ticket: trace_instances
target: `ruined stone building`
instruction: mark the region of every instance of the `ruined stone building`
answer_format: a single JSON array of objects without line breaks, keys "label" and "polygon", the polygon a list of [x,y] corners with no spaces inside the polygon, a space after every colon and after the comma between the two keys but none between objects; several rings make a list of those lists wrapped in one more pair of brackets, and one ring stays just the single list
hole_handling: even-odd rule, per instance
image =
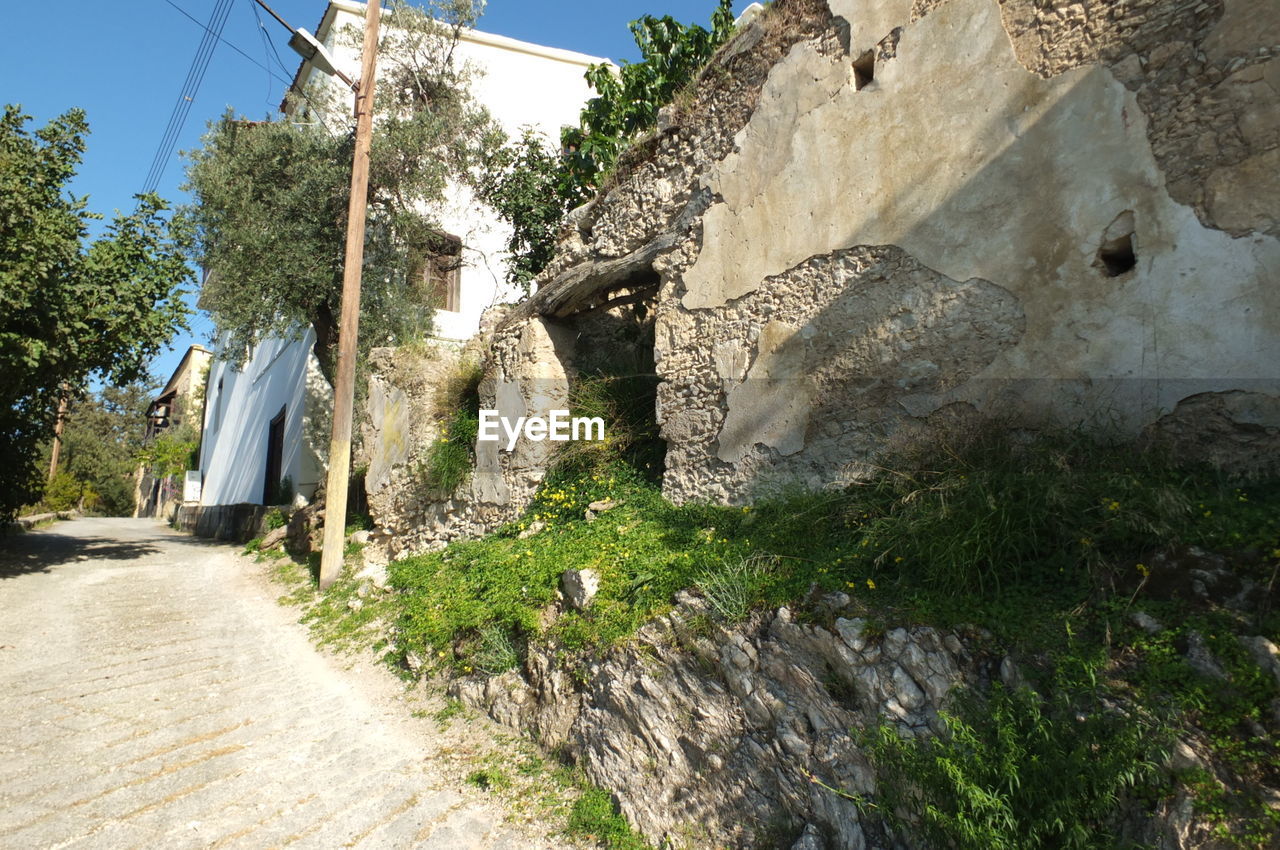
[{"label": "ruined stone building", "polygon": [[[666,444],[664,491],[670,499],[744,503],[785,483],[818,487],[858,480],[895,437],[975,417],[1105,427],[1133,436],[1158,432],[1188,451],[1208,451],[1224,462],[1259,463],[1277,457],[1280,405],[1280,10],[1264,0],[1152,0],[1034,3],[1027,0],[780,0],[736,34],[701,75],[691,101],[666,109],[657,129],[633,146],[598,199],[573,214],[556,259],[525,302],[495,313],[476,348],[487,367],[483,404],[513,417],[562,404],[574,372],[598,366],[604,350],[657,375],[654,414]],[[422,500],[406,484],[412,457],[433,432],[413,391],[397,386],[391,369],[375,382],[373,424],[396,438],[374,446],[369,493],[394,553],[485,530],[518,514],[542,476],[546,444],[476,444],[477,470],[470,483],[448,499]]]}]

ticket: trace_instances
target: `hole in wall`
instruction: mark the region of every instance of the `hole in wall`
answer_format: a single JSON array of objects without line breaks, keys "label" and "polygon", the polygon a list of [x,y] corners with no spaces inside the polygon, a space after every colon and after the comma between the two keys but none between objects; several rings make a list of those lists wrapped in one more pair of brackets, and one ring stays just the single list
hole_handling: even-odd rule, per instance
[{"label": "hole in wall", "polygon": [[574,370],[576,377],[570,392],[570,405],[580,412],[574,415],[604,415],[620,459],[649,480],[660,481],[665,469],[666,444],[660,434],[656,413],[659,378],[656,372],[654,306],[660,279],[652,267],[643,267],[614,283],[596,304],[560,320],[575,334]]},{"label": "hole in wall", "polygon": [[874,80],[875,50],[873,49],[865,52],[853,62],[855,90],[861,90]]},{"label": "hole in wall", "polygon": [[1126,210],[1117,216],[1104,232],[1095,262],[1096,266],[1108,277],[1118,277],[1134,269],[1137,263],[1135,236],[1135,220],[1133,211]]}]

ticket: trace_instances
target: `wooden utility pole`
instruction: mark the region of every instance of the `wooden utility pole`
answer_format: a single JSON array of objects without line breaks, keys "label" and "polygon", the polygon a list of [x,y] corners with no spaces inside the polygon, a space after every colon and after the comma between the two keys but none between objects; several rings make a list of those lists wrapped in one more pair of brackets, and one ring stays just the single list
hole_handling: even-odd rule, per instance
[{"label": "wooden utility pole", "polygon": [[361,291],[361,276],[365,235],[376,56],[381,0],[368,0],[363,43],[362,70],[356,94],[356,114],[357,122],[348,219],[333,415],[333,421],[326,491],[326,506],[319,583],[320,590],[327,589],[338,577],[342,569],[345,543],[346,507],[349,486],[355,371]]},{"label": "wooden utility pole", "polygon": [[51,483],[56,474],[60,457],[60,450],[68,404],[65,386],[59,404],[51,453],[51,458],[47,481]]}]

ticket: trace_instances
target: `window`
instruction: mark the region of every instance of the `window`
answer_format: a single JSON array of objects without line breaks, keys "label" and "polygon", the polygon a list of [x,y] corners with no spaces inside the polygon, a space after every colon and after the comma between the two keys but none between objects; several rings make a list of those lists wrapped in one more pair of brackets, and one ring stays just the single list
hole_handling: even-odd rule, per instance
[{"label": "window", "polygon": [[427,303],[439,309],[451,312],[458,312],[461,307],[460,277],[462,244],[461,238],[448,234],[440,234],[433,242],[422,264],[421,278],[423,294]]}]

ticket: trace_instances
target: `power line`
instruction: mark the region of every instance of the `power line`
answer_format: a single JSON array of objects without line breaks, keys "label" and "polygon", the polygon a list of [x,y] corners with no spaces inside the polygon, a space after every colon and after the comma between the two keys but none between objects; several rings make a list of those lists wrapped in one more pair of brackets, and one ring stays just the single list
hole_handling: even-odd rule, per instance
[{"label": "power line", "polygon": [[[218,40],[255,65],[265,71],[278,81],[288,85],[290,81],[275,74],[271,68],[255,59],[237,45],[218,35]],[[169,5],[207,32],[211,32],[207,27],[172,0],[163,0]]]},{"label": "power line", "polygon": [[208,25],[204,26],[204,34],[194,56],[186,78],[180,91],[169,121],[159,143],[144,185],[144,192],[152,192],[156,188],[176,145],[177,140],[201,84],[227,18],[231,7],[231,0],[218,0],[211,14]]},{"label": "power line", "polygon": [[[256,5],[250,2],[250,7],[253,11],[258,27],[261,36],[265,46],[269,47],[275,58],[277,64],[286,74],[290,73],[282,61],[274,43],[267,32],[267,29],[261,18],[260,14]],[[267,11],[271,11],[269,7]]]}]

